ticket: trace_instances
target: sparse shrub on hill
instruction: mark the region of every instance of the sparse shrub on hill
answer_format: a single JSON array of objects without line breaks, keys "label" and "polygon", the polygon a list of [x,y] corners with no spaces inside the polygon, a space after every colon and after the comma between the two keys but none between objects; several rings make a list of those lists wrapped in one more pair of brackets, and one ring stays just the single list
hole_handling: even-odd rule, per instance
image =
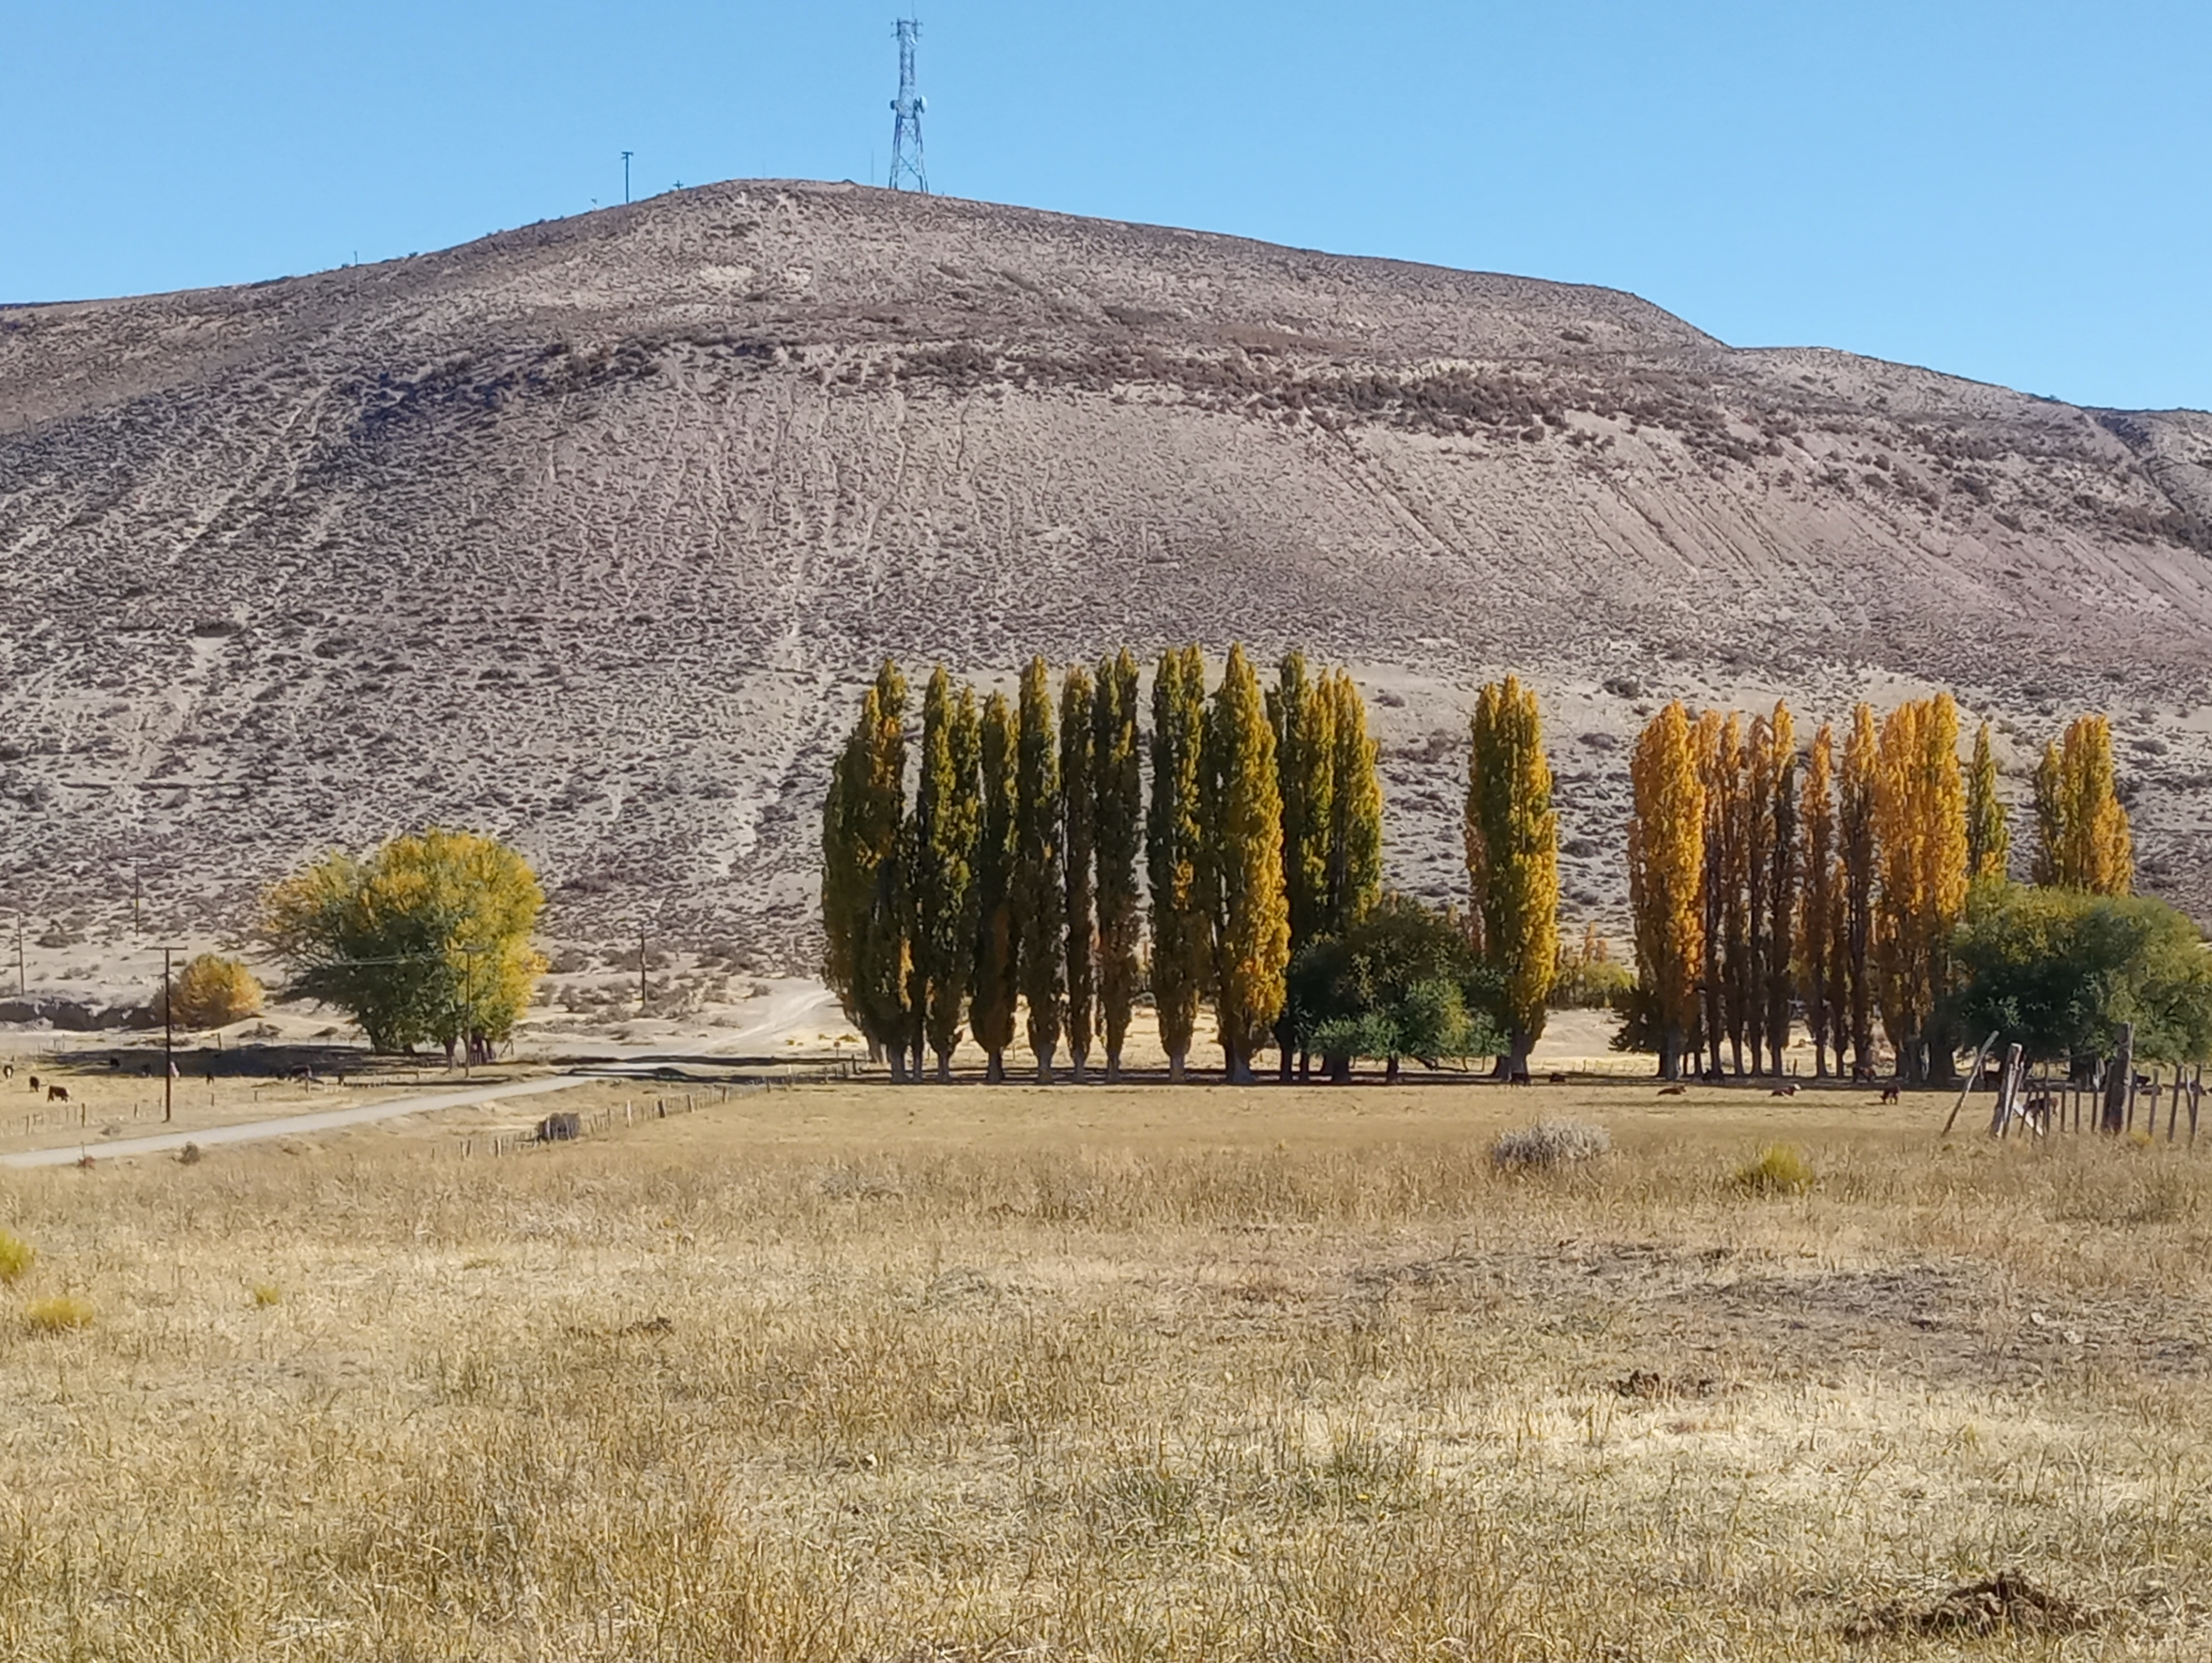
[{"label": "sparse shrub on hill", "polygon": [[218,1028],[259,1014],[263,1008],[264,989],[240,960],[210,953],[196,956],[175,976],[173,995],[173,1019],[177,1025],[191,1029]]}]

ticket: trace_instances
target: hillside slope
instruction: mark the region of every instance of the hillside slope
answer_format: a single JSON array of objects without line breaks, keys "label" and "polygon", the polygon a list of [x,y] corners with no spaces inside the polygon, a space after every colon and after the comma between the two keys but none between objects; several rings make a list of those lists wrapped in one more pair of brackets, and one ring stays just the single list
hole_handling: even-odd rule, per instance
[{"label": "hillside slope", "polygon": [[2201,909],[2212,900],[2212,843],[2200,828],[2212,775],[2212,417],[2089,411],[1829,350],[1735,351],[1631,295],[842,186],[734,182],[501,235],[447,253],[238,289],[0,312],[0,888],[40,916],[112,914],[137,868],[174,928],[239,923],[259,885],[307,853],[434,819],[505,832],[544,860],[557,935],[605,941],[646,909],[674,936],[768,966],[811,954],[813,815],[854,683],[884,652],[1001,675],[1032,649],[1057,659],[1190,638],[1350,661],[1378,697],[1389,759],[1395,880],[1440,894],[1455,883],[1459,732],[1477,681],[1516,668],[1550,700],[1576,913],[1617,912],[1626,735],[1656,699],[1771,699],[1820,715],[1933,682],[1954,686],[2029,748],[2077,707],[2114,710],[2150,886]]}]

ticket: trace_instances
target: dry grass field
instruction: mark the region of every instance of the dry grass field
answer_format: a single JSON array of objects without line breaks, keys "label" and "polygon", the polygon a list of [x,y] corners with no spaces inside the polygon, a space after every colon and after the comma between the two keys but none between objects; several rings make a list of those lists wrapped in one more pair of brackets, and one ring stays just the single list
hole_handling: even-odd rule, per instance
[{"label": "dry grass field", "polygon": [[[392,1133],[0,1178],[0,1227],[37,1249],[0,1301],[0,1656],[28,1660],[1441,1659],[2200,1658],[2212,1649],[2212,1447],[2204,1437],[2212,1153],[2087,1141],[1938,1143],[1936,1099],[1882,1110],[1864,1093],[1799,1096],[1598,1083],[1557,1087],[805,1089],[763,1094],[507,1160],[455,1160],[447,1142]],[[1499,1172],[1488,1155],[1498,1131],[1550,1116],[1607,1127],[1612,1154],[1565,1169]],[[1774,1142],[1794,1143],[1817,1174],[1809,1191],[1744,1185],[1738,1172]]]}]

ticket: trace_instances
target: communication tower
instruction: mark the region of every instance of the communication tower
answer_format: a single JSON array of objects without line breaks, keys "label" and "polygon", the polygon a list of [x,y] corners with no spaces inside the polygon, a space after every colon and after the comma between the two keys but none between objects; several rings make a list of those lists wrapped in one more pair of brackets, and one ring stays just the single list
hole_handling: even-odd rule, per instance
[{"label": "communication tower", "polygon": [[921,119],[926,111],[926,101],[916,91],[915,52],[921,24],[916,19],[900,19],[894,23],[900,52],[900,83],[898,94],[890,106],[895,113],[893,153],[887,185],[894,190],[912,189],[924,194],[929,194],[924,157]]}]

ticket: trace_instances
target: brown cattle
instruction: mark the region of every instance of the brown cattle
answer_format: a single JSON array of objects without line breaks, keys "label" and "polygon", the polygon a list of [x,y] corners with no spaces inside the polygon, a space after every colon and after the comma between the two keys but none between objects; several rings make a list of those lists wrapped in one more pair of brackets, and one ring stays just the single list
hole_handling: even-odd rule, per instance
[{"label": "brown cattle", "polygon": [[58,1085],[49,1085],[46,1088],[46,1101],[70,1101],[70,1094],[67,1087]]},{"label": "brown cattle", "polygon": [[1884,1087],[1881,1098],[1881,1104],[1900,1103],[1901,1100],[1901,1087],[1895,1084],[1892,1084]]}]

